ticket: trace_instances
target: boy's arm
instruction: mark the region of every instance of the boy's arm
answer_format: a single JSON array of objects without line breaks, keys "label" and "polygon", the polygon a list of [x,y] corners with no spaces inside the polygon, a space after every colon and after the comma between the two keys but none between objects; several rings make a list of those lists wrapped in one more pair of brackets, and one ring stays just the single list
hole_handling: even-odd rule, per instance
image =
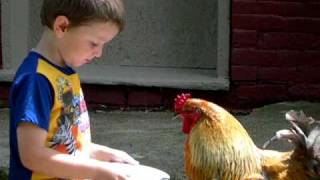
[{"label": "boy's arm", "polygon": [[63,178],[74,178],[105,179],[120,179],[122,180],[126,178],[126,174],[119,169],[113,168],[111,163],[96,160],[87,158],[77,157],[66,154],[60,153],[52,149],[45,147],[44,143],[46,139],[47,135],[46,131],[30,123],[20,123],[17,129],[18,146],[19,150],[20,158],[24,166],[33,171],[38,173],[45,174],[49,176]]},{"label": "boy's arm", "polygon": [[137,161],[128,154],[126,152],[108,147],[93,143],[91,143],[90,151],[91,149],[90,155],[92,158],[103,161],[114,162],[126,163],[136,165],[140,163]]}]

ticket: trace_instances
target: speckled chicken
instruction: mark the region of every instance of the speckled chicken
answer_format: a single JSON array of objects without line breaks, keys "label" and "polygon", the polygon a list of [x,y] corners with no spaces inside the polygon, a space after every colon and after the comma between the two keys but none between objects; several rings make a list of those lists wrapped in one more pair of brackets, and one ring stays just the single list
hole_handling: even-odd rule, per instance
[{"label": "speckled chicken", "polygon": [[185,171],[188,179],[193,180],[258,180],[262,179],[271,180],[313,180],[320,179],[320,127],[319,122],[307,117],[301,112],[290,111],[286,114],[286,118],[292,125],[291,129],[278,131],[274,137],[267,141],[266,146],[275,140],[286,139],[295,145],[294,150],[287,152],[281,152],[261,149],[256,146],[247,132],[235,117],[223,108],[211,102],[201,99],[191,98],[191,94],[183,94],[177,96],[175,100],[175,112],[179,114],[183,120],[183,132],[188,135],[185,144],[184,154],[185,158]]}]

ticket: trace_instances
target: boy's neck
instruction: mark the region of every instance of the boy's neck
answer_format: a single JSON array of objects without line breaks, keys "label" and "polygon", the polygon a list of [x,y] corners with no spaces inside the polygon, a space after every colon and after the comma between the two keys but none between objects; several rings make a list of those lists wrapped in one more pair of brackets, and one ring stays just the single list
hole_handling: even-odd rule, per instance
[{"label": "boy's neck", "polygon": [[45,28],[45,29],[42,34],[41,38],[34,50],[42,55],[47,58],[47,60],[54,64],[58,66],[65,67],[66,65],[63,60],[59,53],[58,49],[57,49],[55,37],[51,29]]}]

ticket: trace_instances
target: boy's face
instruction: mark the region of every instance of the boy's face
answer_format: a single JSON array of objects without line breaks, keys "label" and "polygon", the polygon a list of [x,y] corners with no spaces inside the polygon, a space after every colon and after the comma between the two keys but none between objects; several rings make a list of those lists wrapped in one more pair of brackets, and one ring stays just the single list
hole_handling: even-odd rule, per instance
[{"label": "boy's face", "polygon": [[119,32],[119,28],[115,23],[109,22],[104,23],[102,22],[97,22],[68,29],[66,28],[60,35],[58,39],[58,52],[63,63],[69,66],[74,67],[79,67],[85,64],[92,62],[95,57],[101,57],[103,50],[104,45],[112,40]]}]

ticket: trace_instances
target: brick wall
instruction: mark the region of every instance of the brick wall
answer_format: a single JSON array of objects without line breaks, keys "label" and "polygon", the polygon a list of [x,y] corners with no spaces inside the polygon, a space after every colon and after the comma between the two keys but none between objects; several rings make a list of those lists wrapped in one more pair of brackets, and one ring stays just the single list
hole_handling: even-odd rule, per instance
[{"label": "brick wall", "polygon": [[[320,1],[302,0],[232,0],[232,11],[231,15],[232,26],[230,70],[231,82],[230,91],[226,92],[222,91],[190,91],[197,97],[206,98],[231,109],[244,109],[251,108],[275,102],[299,100],[320,101],[320,55]],[[129,88],[124,92],[124,104],[126,107],[145,106],[155,106],[162,105],[165,107],[172,107],[172,100],[177,93],[184,92],[187,90],[179,90],[159,88]]]},{"label": "brick wall", "polygon": [[302,0],[233,0],[232,5],[232,37],[231,72],[232,82],[231,93],[242,100],[246,100],[254,104],[259,104],[284,100],[320,100],[320,14],[320,1]]},{"label": "brick wall", "polygon": [[[145,107],[158,109],[167,108],[172,108],[173,100],[177,93],[186,92],[192,92],[195,97],[205,98],[231,109],[246,109],[281,101],[299,100],[320,101],[320,10],[320,0],[232,0],[232,34],[230,68],[231,83],[230,91],[196,91],[162,88],[152,88],[117,86],[84,85],[84,90],[87,102],[91,107],[132,109]],[[6,99],[10,84],[6,83],[0,83],[0,98]]]}]

